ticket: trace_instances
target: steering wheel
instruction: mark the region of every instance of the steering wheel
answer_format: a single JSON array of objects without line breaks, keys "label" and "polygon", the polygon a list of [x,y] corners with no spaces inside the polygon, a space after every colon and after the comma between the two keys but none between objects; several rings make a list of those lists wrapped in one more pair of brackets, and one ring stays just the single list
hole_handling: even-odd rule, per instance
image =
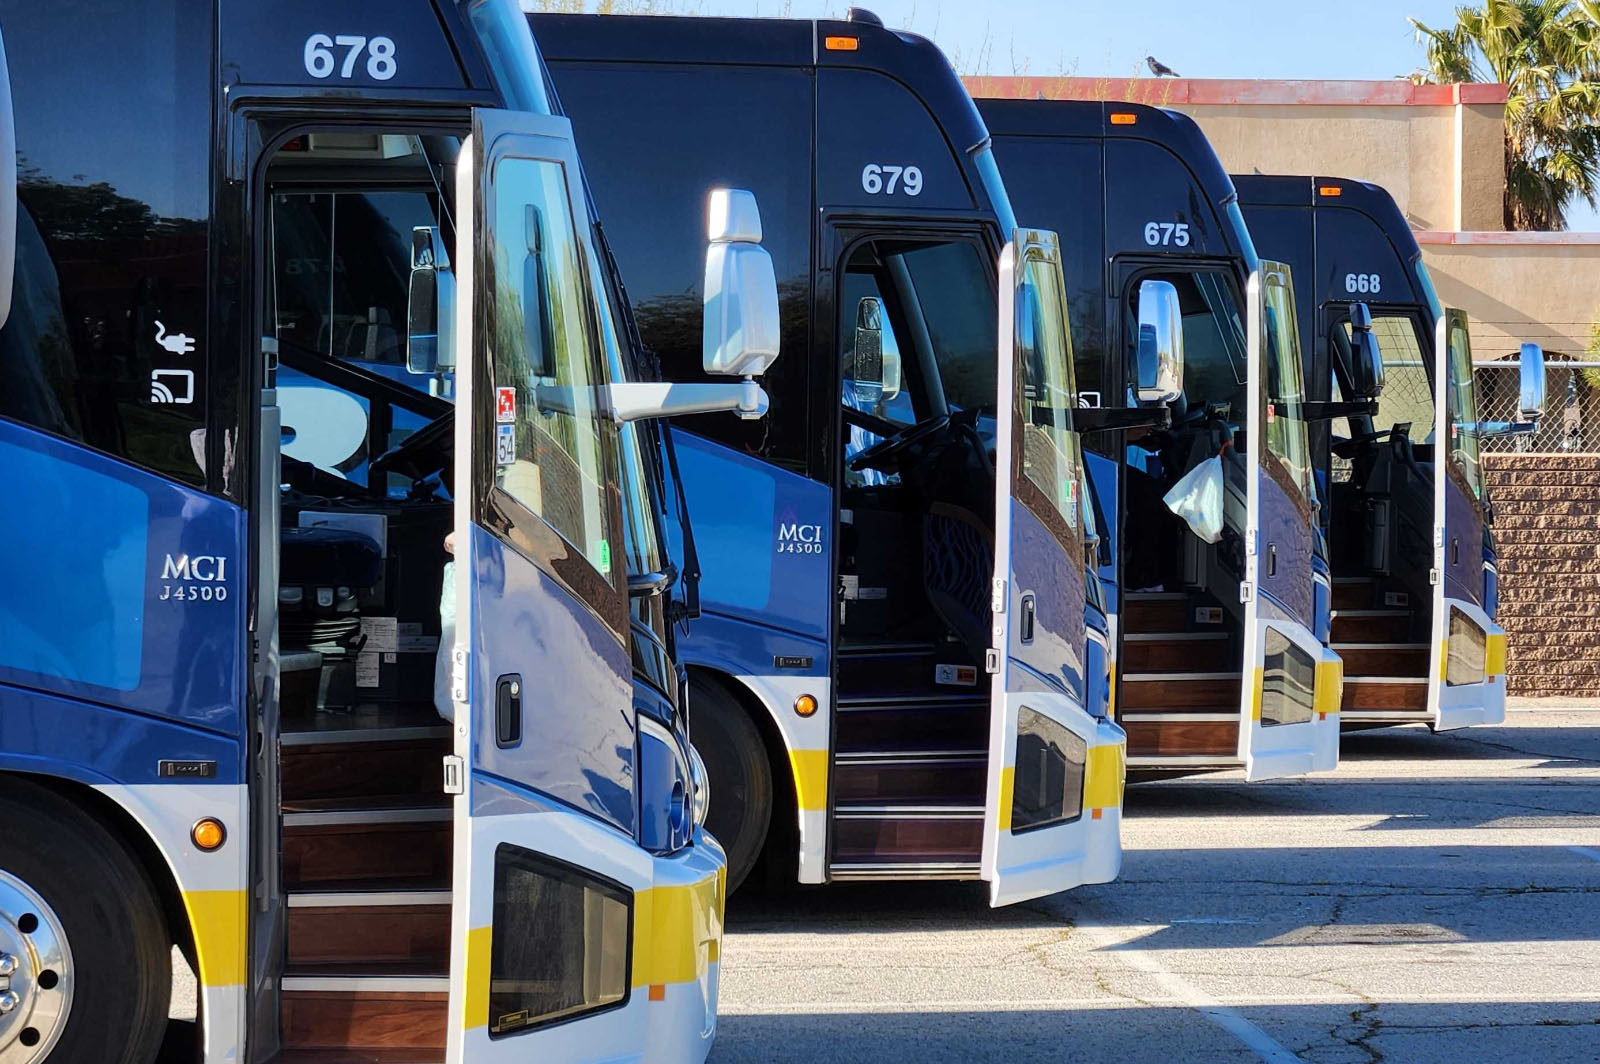
[{"label": "steering wheel", "polygon": [[411,434],[400,444],[372,461],[369,467],[369,483],[380,483],[388,472],[401,473],[416,482],[435,472],[442,472],[447,479],[450,473],[454,425],[454,410],[447,411]]},{"label": "steering wheel", "polygon": [[[887,471],[897,465],[900,458],[912,448],[930,442],[945,432],[952,419],[946,415],[937,415],[919,423],[900,429],[857,455],[850,463],[850,468],[857,472],[869,469]],[[878,425],[859,425],[869,431],[882,432]],[[846,410],[845,421],[855,422],[850,416],[853,411]],[[885,424],[879,419],[873,418],[874,423]]]}]

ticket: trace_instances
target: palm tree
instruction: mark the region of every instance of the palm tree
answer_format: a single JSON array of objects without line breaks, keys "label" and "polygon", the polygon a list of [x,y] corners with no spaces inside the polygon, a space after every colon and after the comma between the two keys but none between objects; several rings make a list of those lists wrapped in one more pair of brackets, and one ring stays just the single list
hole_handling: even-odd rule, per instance
[{"label": "palm tree", "polygon": [[1409,20],[1427,51],[1427,78],[1440,82],[1492,81],[1507,84],[1504,225],[1509,230],[1552,230],[1565,228],[1567,207],[1577,198],[1600,203],[1600,0],[1487,0],[1479,6],[1457,7],[1455,26],[1435,31],[1414,18]]}]

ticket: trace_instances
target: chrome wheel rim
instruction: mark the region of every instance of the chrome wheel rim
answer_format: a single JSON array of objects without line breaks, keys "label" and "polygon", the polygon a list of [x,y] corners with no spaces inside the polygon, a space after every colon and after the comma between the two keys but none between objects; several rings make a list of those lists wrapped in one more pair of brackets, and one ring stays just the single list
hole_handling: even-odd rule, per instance
[{"label": "chrome wheel rim", "polygon": [[24,881],[0,868],[0,1064],[36,1064],[45,1060],[60,1038],[68,1019],[73,993],[74,973],[70,950],[60,919],[42,897]]}]

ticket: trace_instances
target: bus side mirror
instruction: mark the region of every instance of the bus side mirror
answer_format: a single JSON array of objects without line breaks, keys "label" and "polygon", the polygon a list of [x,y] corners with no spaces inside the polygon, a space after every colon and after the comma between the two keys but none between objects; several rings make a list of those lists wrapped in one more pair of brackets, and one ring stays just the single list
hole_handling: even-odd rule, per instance
[{"label": "bus side mirror", "polygon": [[899,395],[901,389],[902,363],[892,330],[886,334],[883,328],[881,301],[876,297],[867,296],[858,301],[851,365],[848,374],[856,389],[858,399],[873,404],[890,401]]},{"label": "bus side mirror", "polygon": [[1357,302],[1350,305],[1349,312],[1351,359],[1350,370],[1352,393],[1348,398],[1356,400],[1377,400],[1384,389],[1385,375],[1380,348],[1372,328],[1371,309],[1364,303]]},{"label": "bus side mirror", "polygon": [[453,369],[454,280],[442,235],[437,227],[414,227],[413,232],[407,315],[406,366],[408,373],[425,376]]},{"label": "bus side mirror", "polygon": [[1170,282],[1152,279],[1141,282],[1138,294],[1138,340],[1136,353],[1137,399],[1141,404],[1167,404],[1183,395],[1183,371],[1184,363],[1181,306],[1176,288]]},{"label": "bus side mirror", "polygon": [[719,188],[711,190],[708,207],[708,244],[705,261],[703,296],[703,369],[709,375],[753,377],[764,372],[778,356],[780,335],[777,286],[771,257],[761,245],[762,232],[759,211],[754,194],[742,189]]},{"label": "bus side mirror", "polygon": [[1544,354],[1541,346],[1534,343],[1523,343],[1520,348],[1519,365],[1519,422],[1536,422],[1542,417],[1546,400],[1546,379]]}]

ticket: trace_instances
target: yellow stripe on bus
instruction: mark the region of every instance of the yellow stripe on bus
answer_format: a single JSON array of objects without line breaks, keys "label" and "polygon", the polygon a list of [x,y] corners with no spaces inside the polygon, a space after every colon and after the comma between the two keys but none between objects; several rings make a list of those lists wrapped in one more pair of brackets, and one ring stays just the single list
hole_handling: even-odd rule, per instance
[{"label": "yellow stripe on bus", "polygon": [[1316,662],[1314,677],[1314,710],[1320,719],[1326,716],[1339,713],[1342,701],[1343,671],[1343,661],[1335,657],[1334,661],[1325,660]]},{"label": "yellow stripe on bus", "polygon": [[1252,674],[1251,701],[1251,722],[1260,722],[1262,718],[1262,710],[1264,691],[1264,667],[1255,667]]},{"label": "yellow stripe on bus", "polygon": [[463,1027],[468,1030],[488,1025],[491,969],[492,925],[468,929],[466,942],[465,973],[463,1000]]},{"label": "yellow stripe on bus", "polygon": [[1015,770],[1014,766],[1004,766],[1001,771],[997,823],[999,831],[1010,831],[1012,823],[1013,794]]},{"label": "yellow stripe on bus", "polygon": [[724,878],[721,872],[693,884],[656,887],[634,894],[634,934],[632,986],[640,987],[697,981],[706,975],[708,964],[719,961],[723,924]]},{"label": "yellow stripe on bus", "polygon": [[244,985],[247,981],[246,927],[248,914],[247,892],[243,890],[200,890],[184,892],[183,897],[193,933],[199,969],[198,976],[201,985],[208,988]]},{"label": "yellow stripe on bus", "polygon": [[1507,671],[1508,636],[1505,632],[1487,634],[1485,648],[1485,672],[1488,677],[1505,675]]},{"label": "yellow stripe on bus", "polygon": [[1084,808],[1091,810],[1121,807],[1125,777],[1125,747],[1121,744],[1106,744],[1092,747],[1088,751],[1084,792]]},{"label": "yellow stripe on bus", "polygon": [[825,749],[815,750],[791,750],[789,754],[796,790],[798,808],[803,811],[819,811],[826,809],[829,765],[829,751]]}]

